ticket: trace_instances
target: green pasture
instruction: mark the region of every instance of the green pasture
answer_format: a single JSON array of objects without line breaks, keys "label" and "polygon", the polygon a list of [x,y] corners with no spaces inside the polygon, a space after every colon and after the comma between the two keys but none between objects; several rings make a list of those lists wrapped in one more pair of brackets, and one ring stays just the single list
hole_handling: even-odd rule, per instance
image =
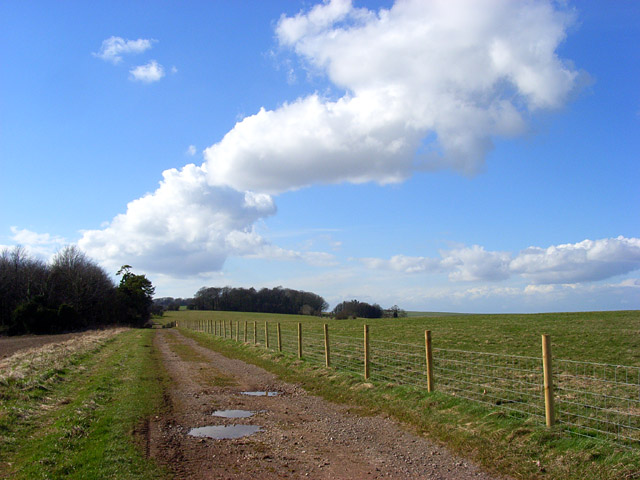
[{"label": "green pasture", "polygon": [[308,316],[231,312],[201,311],[179,311],[165,313],[165,321],[184,319],[251,322],[257,322],[263,330],[265,321],[271,324],[281,323],[283,331],[294,332],[298,322],[302,322],[304,331],[322,334],[322,324],[327,323],[331,334],[362,338],[364,323],[370,325],[370,339],[409,344],[424,344],[424,330],[431,330],[434,348],[452,349],[537,357],[541,357],[541,334],[550,334],[554,358],[571,360],[632,366],[640,366],[640,311],[583,312],[571,313],[488,315],[447,315],[440,317],[408,317],[396,319],[358,319],[340,320]]},{"label": "green pasture", "polygon": [[[207,347],[266,368],[288,381],[301,384],[309,391],[331,401],[349,404],[354,412],[363,415],[388,414],[412,426],[426,436],[444,443],[461,454],[482,464],[490,470],[523,479],[546,479],[605,480],[640,478],[640,451],[634,442],[610,443],[611,435],[585,430],[587,437],[568,433],[566,424],[548,428],[544,426],[544,406],[541,418],[507,410],[495,405],[484,403],[482,379],[473,379],[480,403],[464,399],[465,391],[446,390],[440,378],[436,378],[436,392],[428,393],[423,385],[399,383],[399,377],[410,372],[395,370],[393,354],[385,359],[386,367],[377,366],[371,381],[364,381],[362,370],[362,349],[363,325],[368,323],[373,350],[385,348],[402,352],[409,343],[413,352],[424,345],[424,330],[432,331],[434,348],[447,349],[457,360],[468,356],[463,351],[534,357],[523,362],[536,365],[541,355],[541,333],[551,335],[555,359],[639,366],[640,311],[570,313],[531,315],[462,315],[373,320],[367,319],[334,320],[327,318],[249,313],[184,311],[170,313],[164,321],[177,321],[182,332]],[[333,350],[340,344],[342,365],[332,363],[332,369],[324,368],[322,326],[327,323]],[[189,324],[197,329],[197,322],[211,332],[213,324],[226,324],[228,338],[182,328]],[[297,359],[297,322],[302,323],[303,359]],[[282,332],[283,354],[277,351],[276,326],[279,322]],[[471,365],[452,376],[467,379],[476,366]],[[264,348],[264,322],[269,326],[270,350]],[[502,382],[497,378],[486,383],[487,395]],[[258,345],[253,346],[253,325],[256,321]],[[387,379],[380,379],[380,368],[389,368]],[[534,395],[539,395],[538,404],[542,405],[542,391],[539,386]],[[558,398],[572,396],[570,391],[558,392]],[[245,321],[247,325],[247,343],[243,343]],[[241,342],[237,343],[230,337],[231,331],[234,339],[237,331]],[[612,399],[608,397],[605,401],[609,407]],[[587,383],[577,388],[591,388]],[[393,342],[384,347],[381,342]]]}]

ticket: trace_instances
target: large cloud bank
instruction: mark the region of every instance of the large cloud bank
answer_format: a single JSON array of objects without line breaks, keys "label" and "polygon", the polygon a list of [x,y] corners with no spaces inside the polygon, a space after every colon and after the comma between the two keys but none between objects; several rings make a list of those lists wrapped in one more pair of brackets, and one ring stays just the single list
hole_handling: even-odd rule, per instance
[{"label": "large cloud bank", "polygon": [[[268,244],[254,233],[253,223],[276,212],[271,195],[319,183],[401,182],[417,170],[448,168],[471,175],[481,169],[494,137],[518,135],[525,131],[527,118],[532,111],[561,107],[575,86],[577,74],[555,54],[572,16],[555,9],[551,2],[514,2],[505,0],[399,1],[391,8],[374,11],[353,7],[349,1],[334,0],[292,17],[281,17],[275,31],[281,48],[298,56],[305,68],[326,77],[340,93],[329,99],[316,93],[270,110],[264,108],[241,121],[218,142],[204,151],[205,164],[166,171],[158,190],[128,204],[127,211],[113,219],[106,228],[85,232],[78,244],[92,256],[112,266],[125,261],[155,272],[191,274],[219,270],[228,255],[274,255],[279,258],[301,258],[296,252],[286,252]],[[122,54],[142,52],[150,47],[151,41],[125,41],[114,37],[105,42],[98,56],[117,63]],[[487,274],[505,276],[493,267],[505,260],[496,255],[475,270],[453,269],[461,279],[484,278]],[[316,262],[331,261],[320,254],[301,256]]]},{"label": "large cloud bank", "polygon": [[526,117],[531,111],[561,107],[574,87],[578,74],[559,59],[554,52],[564,37],[570,15],[556,11],[549,2],[415,0],[399,1],[390,9],[377,12],[354,8],[349,1],[337,0],[314,7],[310,12],[280,19],[276,31],[280,44],[295,51],[309,67],[327,76],[332,83],[347,93],[333,102],[314,94],[272,110],[262,110],[238,123],[222,140],[205,151],[211,183],[275,193],[320,182],[399,182],[418,169],[449,168],[472,174],[480,169],[495,137],[521,134],[526,128]]},{"label": "large cloud bank", "polygon": [[180,170],[173,169],[163,172],[164,179],[156,191],[128,204],[126,213],[116,216],[106,229],[86,231],[79,242],[79,246],[93,257],[99,259],[113,267],[126,261],[147,270],[177,275],[220,270],[226,258],[230,254],[240,255],[263,246],[264,242],[251,228],[257,219],[276,213],[272,199],[268,195],[237,191],[227,187],[213,187],[207,183],[205,169],[191,164]]},{"label": "large cloud bank", "polygon": [[447,273],[451,281],[491,281],[506,280],[515,274],[535,284],[567,284],[603,280],[640,269],[640,239],[620,237],[615,238],[588,240],[573,244],[562,244],[545,248],[529,247],[514,256],[507,252],[488,251],[477,245],[449,250],[440,251],[441,258],[415,257],[396,255],[387,260],[371,258],[359,259],[368,268],[385,269],[407,273]]}]

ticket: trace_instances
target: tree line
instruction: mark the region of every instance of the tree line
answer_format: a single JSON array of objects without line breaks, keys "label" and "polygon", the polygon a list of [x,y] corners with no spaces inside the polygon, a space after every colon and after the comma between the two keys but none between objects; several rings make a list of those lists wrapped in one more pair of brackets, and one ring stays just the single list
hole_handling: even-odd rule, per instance
[{"label": "tree line", "polygon": [[38,334],[63,332],[116,324],[143,326],[150,320],[154,286],[144,275],[135,275],[128,264],[124,266],[116,274],[122,278],[117,286],[105,270],[74,246],[64,247],[48,264],[27,254],[24,248],[18,246],[11,249],[3,249],[0,253],[0,334],[14,335],[28,333]]},{"label": "tree line", "polygon": [[252,288],[232,287],[203,287],[197,291],[194,297],[186,300],[167,297],[154,300],[156,304],[161,305],[170,310],[177,309],[184,304],[189,310],[209,310],[255,312],[289,314],[319,315],[328,308],[327,302],[320,296],[315,293],[280,287],[256,289]]},{"label": "tree line", "polygon": [[[181,307],[185,307],[190,310],[210,310],[315,315],[323,315],[329,308],[328,303],[320,296],[314,293],[280,287],[257,289],[251,288],[236,288],[228,287],[201,287],[192,298],[183,298],[163,297],[154,300],[156,308],[167,310],[177,310]],[[344,319],[353,317],[368,318],[397,317],[407,316],[406,312],[395,305],[388,309],[383,309],[377,304],[372,305],[356,300],[340,302],[329,314],[337,319]]]},{"label": "tree line", "polygon": [[395,305],[387,309],[384,309],[376,303],[372,304],[355,300],[344,301],[335,306],[331,314],[337,319],[343,319],[360,317],[361,318],[392,318],[407,317],[407,312]]}]

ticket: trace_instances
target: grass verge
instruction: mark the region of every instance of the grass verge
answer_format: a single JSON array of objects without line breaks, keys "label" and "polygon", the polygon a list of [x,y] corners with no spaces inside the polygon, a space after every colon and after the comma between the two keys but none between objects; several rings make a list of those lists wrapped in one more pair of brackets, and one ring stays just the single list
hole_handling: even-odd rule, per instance
[{"label": "grass verge", "polygon": [[87,350],[82,350],[60,360],[53,370],[45,365],[23,377],[0,382],[0,397],[2,401],[0,413],[0,477],[16,479],[150,479],[167,478],[166,471],[146,458],[144,450],[134,433],[144,420],[161,409],[165,377],[158,357],[152,346],[153,330],[128,330],[113,336]]},{"label": "grass verge", "polygon": [[640,478],[640,456],[638,452],[593,439],[571,437],[559,430],[543,428],[523,417],[519,418],[450,396],[438,393],[429,394],[421,390],[380,383],[363,383],[362,377],[324,368],[288,354],[280,354],[218,338],[212,335],[181,329],[183,334],[196,340],[201,345],[233,358],[237,358],[259,366],[276,374],[285,381],[302,384],[310,393],[319,395],[330,401],[354,405],[357,414],[387,414],[413,427],[421,434],[443,443],[463,455],[476,461],[489,470],[509,475],[518,479],[615,480]]}]

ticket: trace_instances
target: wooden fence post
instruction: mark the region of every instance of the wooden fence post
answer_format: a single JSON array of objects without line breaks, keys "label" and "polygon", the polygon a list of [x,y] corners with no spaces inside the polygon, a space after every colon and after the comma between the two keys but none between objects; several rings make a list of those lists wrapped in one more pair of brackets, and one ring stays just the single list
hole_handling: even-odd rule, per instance
[{"label": "wooden fence post", "polygon": [[257,321],[254,321],[253,324],[253,329],[254,345],[257,345]]},{"label": "wooden fence post", "polygon": [[243,338],[244,343],[247,343],[247,323],[248,323],[245,319],[244,326],[244,340]]},{"label": "wooden fence post", "polygon": [[268,327],[268,322],[265,321],[265,348],[269,349],[269,344]]},{"label": "wooden fence post", "polygon": [[325,354],[325,364],[328,369],[330,366],[330,346],[329,342],[328,325],[324,324],[323,328],[324,332]]},{"label": "wooden fence post", "polygon": [[369,362],[369,327],[366,323],[364,326],[364,376],[365,380],[368,380],[370,375]]},{"label": "wooden fence post", "polygon": [[277,335],[278,351],[281,352],[282,352],[282,347],[281,330],[281,326],[279,322],[277,324]]},{"label": "wooden fence post", "polygon": [[431,335],[431,331],[426,330],[425,333],[425,352],[426,356],[427,378],[427,386],[428,392],[433,392],[433,359],[432,352]]},{"label": "wooden fence post", "polygon": [[545,405],[546,427],[552,427],[555,423],[555,417],[554,396],[553,387],[552,364],[551,344],[549,336],[543,333],[542,338],[543,370],[544,374],[544,391]]},{"label": "wooden fence post", "polygon": [[301,359],[303,351],[302,346],[302,325],[299,321],[297,325],[297,330],[298,350],[298,359]]}]

